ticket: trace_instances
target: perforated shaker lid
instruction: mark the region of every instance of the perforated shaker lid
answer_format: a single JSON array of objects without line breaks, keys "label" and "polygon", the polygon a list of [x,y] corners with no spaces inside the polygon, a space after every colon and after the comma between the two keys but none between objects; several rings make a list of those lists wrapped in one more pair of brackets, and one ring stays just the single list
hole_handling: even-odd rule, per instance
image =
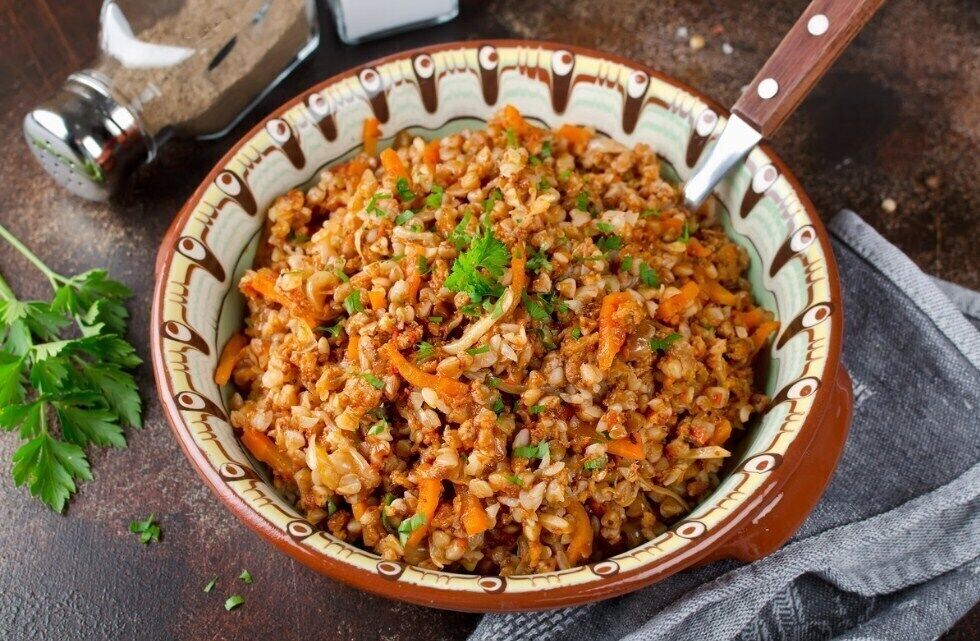
[{"label": "perforated shaker lid", "polygon": [[93,77],[83,73],[71,75],[53,97],[27,114],[23,126],[28,145],[45,170],[61,185],[77,195],[90,200],[106,200],[114,193],[127,175],[152,156],[152,140],[143,134],[138,121],[131,111],[117,102],[103,84]]}]

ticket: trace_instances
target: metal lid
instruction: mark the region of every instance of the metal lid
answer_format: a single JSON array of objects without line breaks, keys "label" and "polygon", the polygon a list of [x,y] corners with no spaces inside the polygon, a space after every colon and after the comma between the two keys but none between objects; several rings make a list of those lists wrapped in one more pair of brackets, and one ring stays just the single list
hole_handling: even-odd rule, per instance
[{"label": "metal lid", "polygon": [[126,175],[153,156],[153,140],[144,134],[133,112],[119,104],[111,95],[104,83],[84,72],[71,75],[53,97],[27,114],[24,120],[24,134],[33,153],[48,173],[61,185],[81,197],[92,200],[106,200],[115,192]]}]

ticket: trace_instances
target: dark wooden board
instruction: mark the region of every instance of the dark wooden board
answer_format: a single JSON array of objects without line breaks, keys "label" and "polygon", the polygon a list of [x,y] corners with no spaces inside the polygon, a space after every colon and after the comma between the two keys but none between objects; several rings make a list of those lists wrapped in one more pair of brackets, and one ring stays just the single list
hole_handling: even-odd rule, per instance
[{"label": "dark wooden board", "polygon": [[[131,435],[128,449],[96,453],[92,458],[95,481],[85,485],[64,516],[53,515],[13,485],[6,470],[16,439],[0,433],[0,617],[3,639],[406,639],[460,639],[473,627],[478,617],[403,605],[350,590],[315,574],[273,550],[226,512],[198,479],[174,442],[158,408],[148,366],[140,370],[141,389],[147,406],[146,428]],[[770,3],[609,0],[575,3],[548,1],[463,2],[461,17],[452,23],[358,47],[340,45],[324,10],[322,47],[225,140],[212,143],[177,142],[168,146],[157,163],[142,170],[130,188],[111,204],[86,204],[55,187],[29,157],[20,133],[21,115],[94,54],[99,0],[0,0],[0,221],[36,249],[53,268],[67,273],[102,265],[135,289],[131,338],[146,358],[153,258],[166,226],[209,167],[258,117],[312,83],[377,56],[428,43],[480,37],[539,37],[607,50],[648,63],[731,105],[805,5],[805,0],[777,0]],[[854,208],[928,272],[980,289],[980,270],[974,244],[980,236],[980,157],[980,30],[972,0],[892,0],[885,7],[772,141],[827,218],[842,207]],[[0,269],[22,297],[47,295],[44,279],[5,246],[0,251]],[[165,528],[163,542],[143,548],[126,529],[130,520],[153,512]],[[954,639],[980,638],[980,610],[976,609],[949,634]],[[707,47],[697,53],[675,35],[679,26],[706,37]],[[236,591],[248,599],[243,608],[227,614],[222,606],[225,597]],[[234,577],[248,567],[256,582],[246,587]],[[888,196],[898,203],[895,213],[883,213],[879,203]],[[220,583],[211,594],[203,594],[204,583],[217,574]],[[939,176],[939,189],[925,186],[927,176]],[[735,47],[731,56],[722,53],[722,41]]]}]

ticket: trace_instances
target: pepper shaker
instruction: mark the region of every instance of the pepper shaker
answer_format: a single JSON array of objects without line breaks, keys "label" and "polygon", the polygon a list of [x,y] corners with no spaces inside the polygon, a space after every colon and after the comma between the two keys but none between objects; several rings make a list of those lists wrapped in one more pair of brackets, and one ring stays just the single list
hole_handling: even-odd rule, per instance
[{"label": "pepper shaker", "polygon": [[319,45],[315,0],[105,0],[100,13],[99,55],[91,67],[71,74],[54,96],[25,115],[23,127],[28,144],[44,168],[65,188],[89,200],[104,200],[112,195],[135,168],[152,160],[159,149],[170,137],[209,139],[223,136],[270,90]]}]

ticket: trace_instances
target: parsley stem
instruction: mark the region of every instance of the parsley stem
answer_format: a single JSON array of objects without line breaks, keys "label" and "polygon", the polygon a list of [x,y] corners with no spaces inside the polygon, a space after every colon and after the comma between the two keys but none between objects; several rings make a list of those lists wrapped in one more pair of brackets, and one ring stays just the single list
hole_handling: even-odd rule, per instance
[{"label": "parsley stem", "polygon": [[10,245],[20,253],[47,277],[53,288],[57,290],[66,279],[52,270],[39,258],[7,229],[0,223],[0,237],[7,241]]},{"label": "parsley stem", "polygon": [[0,275],[0,299],[7,301],[17,301],[15,294],[4,279],[1,273]]}]

